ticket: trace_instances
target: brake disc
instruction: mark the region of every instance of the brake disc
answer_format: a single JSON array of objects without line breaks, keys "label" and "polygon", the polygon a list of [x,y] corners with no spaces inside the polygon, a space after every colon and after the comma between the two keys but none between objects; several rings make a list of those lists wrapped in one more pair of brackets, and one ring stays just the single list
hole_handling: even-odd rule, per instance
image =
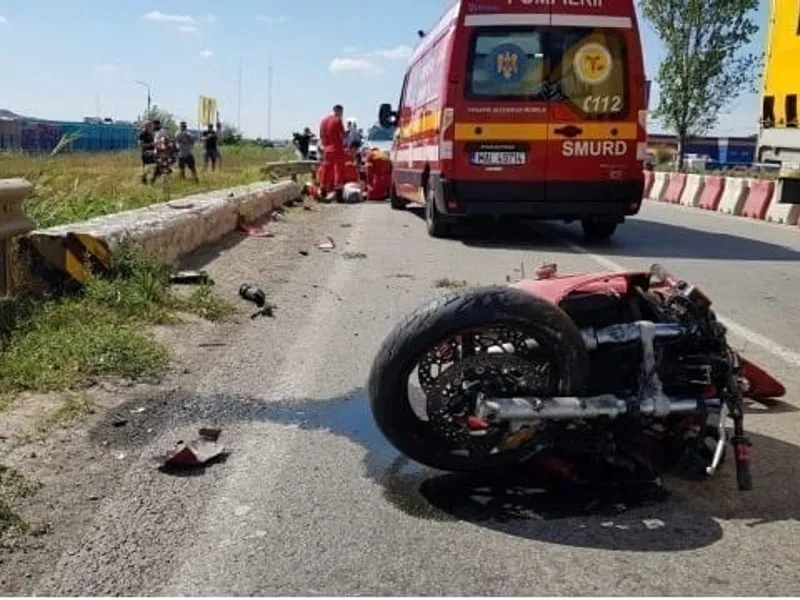
[{"label": "brake disc", "polygon": [[479,428],[474,427],[479,396],[502,397],[525,396],[548,390],[550,379],[549,363],[542,361],[535,362],[518,354],[502,353],[483,353],[473,355],[455,363],[436,378],[427,396],[427,412],[430,425],[435,433],[452,446],[483,454],[492,453],[508,434],[505,424],[488,422]]},{"label": "brake disc", "polygon": [[488,352],[493,349],[497,349],[498,353],[514,354],[524,356],[531,356],[538,348],[536,342],[522,332],[503,326],[497,326],[479,330],[467,331],[456,337],[447,339],[426,353],[417,365],[418,373],[417,377],[421,388],[426,394],[430,393],[437,379],[455,363],[468,357]]}]

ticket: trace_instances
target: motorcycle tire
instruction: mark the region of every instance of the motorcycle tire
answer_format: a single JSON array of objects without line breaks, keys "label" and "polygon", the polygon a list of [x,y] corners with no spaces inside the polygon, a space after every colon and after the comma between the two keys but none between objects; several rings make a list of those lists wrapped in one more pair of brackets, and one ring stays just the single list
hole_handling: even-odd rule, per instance
[{"label": "motorcycle tire", "polygon": [[409,378],[422,355],[438,343],[466,329],[501,323],[512,326],[516,324],[532,331],[550,348],[552,355],[559,357],[559,395],[582,395],[586,389],[591,375],[588,353],[580,332],[568,316],[559,308],[544,300],[509,286],[489,286],[449,294],[435,300],[411,313],[397,325],[383,343],[374,360],[368,382],[370,406],[375,421],[380,431],[397,450],[417,462],[438,470],[457,472],[479,472],[513,465],[530,456],[530,450],[524,447],[480,458],[456,456],[438,444],[427,422],[418,417],[409,403]]}]

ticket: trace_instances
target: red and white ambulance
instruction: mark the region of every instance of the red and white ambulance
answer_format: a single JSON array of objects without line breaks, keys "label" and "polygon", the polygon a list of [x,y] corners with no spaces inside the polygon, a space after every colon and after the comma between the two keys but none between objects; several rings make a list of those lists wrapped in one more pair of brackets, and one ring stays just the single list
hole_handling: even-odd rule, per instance
[{"label": "red and white ambulance", "polygon": [[392,208],[401,209],[411,202],[425,204],[428,232],[434,236],[446,236],[457,219],[469,216],[508,216],[581,222],[587,238],[608,239],[624,219],[639,212],[644,187],[643,164],[646,157],[646,120],[647,86],[634,0],[458,0],[422,38],[409,61],[398,106],[381,105],[379,119],[383,126],[398,126],[392,149]]}]

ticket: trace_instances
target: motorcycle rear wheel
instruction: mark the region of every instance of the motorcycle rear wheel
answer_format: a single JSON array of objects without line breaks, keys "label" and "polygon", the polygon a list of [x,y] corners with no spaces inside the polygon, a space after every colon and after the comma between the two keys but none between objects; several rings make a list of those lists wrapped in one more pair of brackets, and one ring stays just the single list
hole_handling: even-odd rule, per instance
[{"label": "motorcycle rear wheel", "polygon": [[454,455],[434,433],[430,424],[415,413],[409,401],[409,378],[424,354],[434,347],[466,330],[493,326],[516,327],[529,331],[550,356],[556,357],[556,387],[549,393],[565,395],[581,395],[586,390],[590,375],[588,352],[579,330],[562,310],[546,301],[508,286],[490,286],[450,294],[437,299],[411,313],[396,326],[384,342],[374,360],[368,382],[371,411],[379,429],[395,448],[417,462],[439,470],[458,472],[478,472],[509,466],[519,462],[532,454],[527,446],[479,457]]}]

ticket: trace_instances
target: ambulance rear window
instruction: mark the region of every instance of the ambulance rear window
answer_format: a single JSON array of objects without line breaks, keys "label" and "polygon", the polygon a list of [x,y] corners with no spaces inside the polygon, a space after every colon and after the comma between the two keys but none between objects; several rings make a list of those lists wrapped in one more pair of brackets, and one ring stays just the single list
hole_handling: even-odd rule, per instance
[{"label": "ambulance rear window", "polygon": [[566,27],[531,27],[527,28],[489,28],[478,30],[473,38],[466,95],[473,98],[514,101],[562,101],[583,116],[618,116],[628,110],[626,41],[618,32],[588,28]]}]

